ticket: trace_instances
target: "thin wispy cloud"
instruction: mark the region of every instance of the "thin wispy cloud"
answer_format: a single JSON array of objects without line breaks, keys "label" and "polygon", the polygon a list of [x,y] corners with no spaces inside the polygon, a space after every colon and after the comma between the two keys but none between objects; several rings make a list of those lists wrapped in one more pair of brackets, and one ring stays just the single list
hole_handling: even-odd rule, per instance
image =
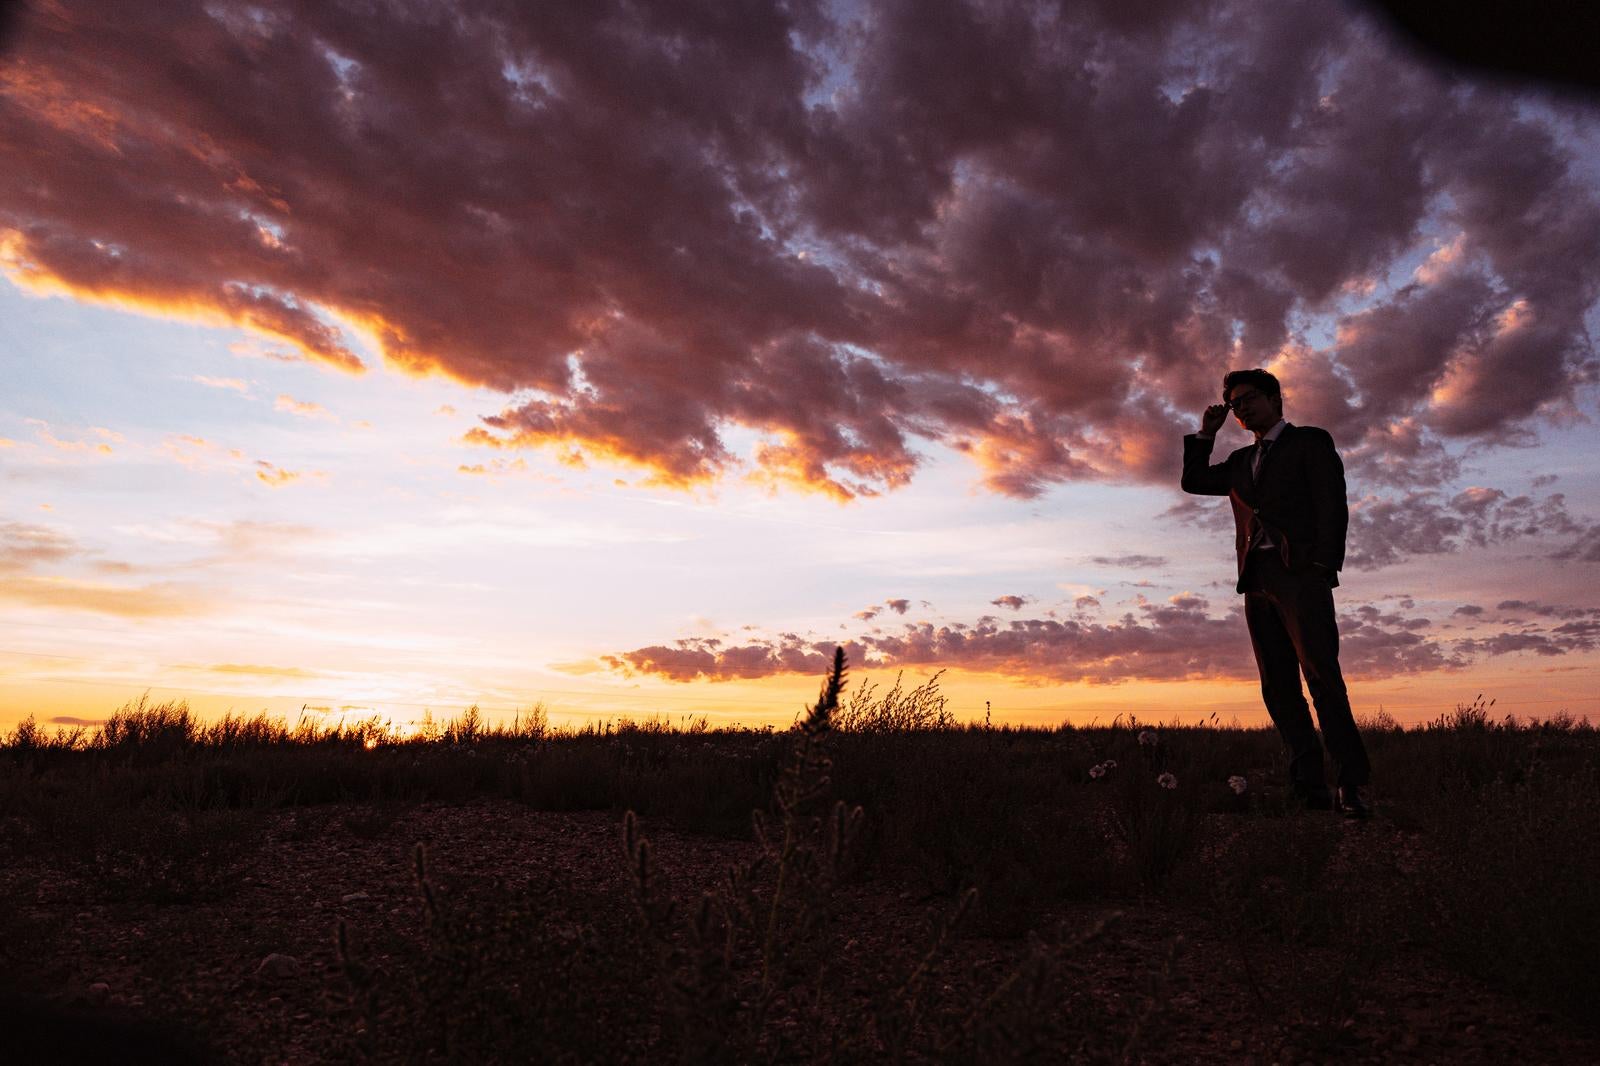
[{"label": "thin wispy cloud", "polygon": [[57,529],[26,522],[0,519],[0,603],[52,609],[76,610],[135,619],[185,616],[207,613],[214,605],[198,590],[166,582],[140,585],[123,585],[85,579],[66,572],[75,562],[100,572],[128,573],[134,568],[98,558],[99,553]]},{"label": "thin wispy cloud", "polygon": [[250,388],[249,383],[243,379],[237,378],[226,378],[203,375],[194,375],[189,380],[207,387],[215,389],[248,393]]},{"label": "thin wispy cloud", "polygon": [[337,421],[337,417],[323,405],[313,402],[298,400],[287,394],[280,394],[277,398],[274,405],[276,410],[307,418]]}]

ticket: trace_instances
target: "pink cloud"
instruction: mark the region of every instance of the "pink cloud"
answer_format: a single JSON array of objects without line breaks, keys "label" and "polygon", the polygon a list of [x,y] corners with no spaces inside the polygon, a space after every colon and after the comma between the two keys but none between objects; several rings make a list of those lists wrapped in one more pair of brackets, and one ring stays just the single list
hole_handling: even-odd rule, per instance
[{"label": "pink cloud", "polygon": [[[896,630],[860,635],[845,646],[851,662],[863,669],[953,668],[1002,674],[1026,683],[1084,682],[1107,685],[1137,680],[1250,679],[1256,675],[1239,606],[1213,616],[1208,599],[1187,592],[1162,603],[1144,602],[1113,620],[1028,618],[1005,621],[985,615],[974,622],[906,623]],[[601,657],[607,668],[628,675],[650,675],[681,682],[813,673],[826,667],[833,642],[787,633],[779,638],[757,638],[729,648],[716,641],[690,638]],[[1475,655],[1500,653],[1470,642],[1454,644],[1428,637],[1429,620],[1362,605],[1341,618],[1342,661],[1350,677],[1370,679],[1463,666]],[[1562,650],[1578,649],[1578,635],[1566,634]]]},{"label": "pink cloud", "polygon": [[30,568],[42,564],[64,561],[81,553],[81,549],[73,539],[51,528],[30,523],[0,520],[0,574]]}]

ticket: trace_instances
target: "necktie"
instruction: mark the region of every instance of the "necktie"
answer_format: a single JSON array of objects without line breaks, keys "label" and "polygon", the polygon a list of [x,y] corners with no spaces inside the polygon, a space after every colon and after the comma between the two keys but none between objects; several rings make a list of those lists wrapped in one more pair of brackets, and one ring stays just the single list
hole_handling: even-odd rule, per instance
[{"label": "necktie", "polygon": [[1264,438],[1258,442],[1257,449],[1252,468],[1252,483],[1259,481],[1260,472],[1269,448],[1273,441]]}]

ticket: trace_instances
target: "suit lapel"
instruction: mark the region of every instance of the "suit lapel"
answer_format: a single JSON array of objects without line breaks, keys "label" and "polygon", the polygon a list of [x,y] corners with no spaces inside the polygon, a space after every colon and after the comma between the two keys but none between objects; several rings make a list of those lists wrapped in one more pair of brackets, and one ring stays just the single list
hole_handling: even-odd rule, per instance
[{"label": "suit lapel", "polygon": [[1295,431],[1293,424],[1286,423],[1276,439],[1267,450],[1263,457],[1260,470],[1255,478],[1254,485],[1257,489],[1264,484],[1267,478],[1269,469],[1274,465],[1275,459],[1288,444]]}]

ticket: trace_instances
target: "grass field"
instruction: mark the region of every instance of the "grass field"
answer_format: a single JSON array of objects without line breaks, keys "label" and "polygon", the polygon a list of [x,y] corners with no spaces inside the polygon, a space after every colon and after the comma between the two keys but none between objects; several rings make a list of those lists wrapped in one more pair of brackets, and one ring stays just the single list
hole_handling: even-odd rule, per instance
[{"label": "grass field", "polygon": [[[377,724],[292,730],[266,718],[200,723],[181,705],[129,705],[96,730],[48,734],[25,722],[0,749],[0,851],[11,905],[0,918],[0,968],[12,994],[88,1034],[100,1019],[129,1041],[167,1030],[192,1036],[226,1062],[274,1059],[235,1045],[203,996],[142,994],[134,1004],[93,978],[93,948],[62,949],[71,922],[102,922],[100,938],[164,929],[116,955],[125,970],[182,984],[185,922],[219,914],[243,957],[274,945],[250,940],[248,905],[272,879],[268,850],[315,846],[386,858],[381,892],[395,904],[379,925],[334,913],[295,915],[326,944],[325,966],[298,974],[306,1008],[282,1024],[321,1027],[318,1057],[379,1061],[1060,1061],[1185,1061],[1205,1020],[1242,1026],[1223,1059],[1299,1057],[1383,1061],[1404,1051],[1403,1035],[1362,1037],[1364,1010],[1381,1010],[1396,978],[1419,966],[1490,989],[1503,1009],[1590,1048],[1600,999],[1600,733],[1577,720],[1497,721],[1481,700],[1421,729],[1364,721],[1378,816],[1364,825],[1294,808],[1284,790],[1284,755],[1269,730],[1119,722],[1102,728],[1016,729],[955,726],[936,686],[850,693],[838,675],[789,731],[707,730],[702,723],[625,722],[577,731],[552,731],[537,708],[511,727],[485,728],[476,714],[403,738]],[[599,849],[533,863],[502,847],[492,871],[450,866],[439,857],[476,822],[508,810],[601,834]],[[1120,922],[1147,950],[1108,992],[1093,946]],[[1234,1014],[1178,994],[1185,965],[1242,989]],[[260,972],[244,995],[280,1006],[302,993],[262,991]],[[452,833],[418,828],[426,815],[454,818]],[[1216,959],[1174,962],[1203,943]],[[1145,918],[1174,933],[1138,937]],[[345,893],[348,911],[369,893]]]}]

